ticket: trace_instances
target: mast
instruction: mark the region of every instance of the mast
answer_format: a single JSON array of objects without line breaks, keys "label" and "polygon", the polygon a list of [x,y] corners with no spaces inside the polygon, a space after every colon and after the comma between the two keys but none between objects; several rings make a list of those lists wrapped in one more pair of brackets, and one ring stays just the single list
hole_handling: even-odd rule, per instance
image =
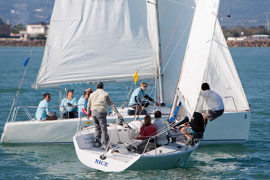
[{"label": "mast", "polygon": [[159,21],[158,4],[158,0],[154,0],[153,2],[149,1],[146,1],[149,3],[154,5],[156,10],[156,20],[157,36],[157,48],[158,54],[157,52],[156,67],[156,81],[158,81],[159,96],[158,97],[160,103],[164,102],[163,101],[163,97],[162,82],[162,76],[161,71],[162,73],[161,60],[161,49],[160,32]]},{"label": "mast", "polygon": [[157,23],[157,29],[158,35],[157,33],[158,37],[157,36],[158,40],[158,55],[159,55],[157,59],[158,59],[158,78],[159,82],[160,102],[161,103],[163,102],[163,98],[162,83],[162,76],[161,71],[162,73],[161,61],[161,57],[162,57],[161,53],[161,49],[160,34],[159,20],[158,5],[158,1],[156,1],[156,7]]}]

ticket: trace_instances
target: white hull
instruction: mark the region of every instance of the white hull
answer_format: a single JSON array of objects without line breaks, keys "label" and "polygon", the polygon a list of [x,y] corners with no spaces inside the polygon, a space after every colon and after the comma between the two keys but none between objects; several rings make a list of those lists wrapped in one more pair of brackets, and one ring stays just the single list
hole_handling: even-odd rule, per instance
[{"label": "white hull", "polygon": [[[198,143],[193,146],[187,146],[181,142],[181,137],[179,141],[165,145],[141,154],[127,150],[123,143],[127,142],[136,137],[136,133],[132,132],[133,130],[127,127],[121,126],[110,125],[108,128],[110,138],[112,144],[117,144],[117,142],[120,142],[120,146],[121,147],[117,148],[118,152],[110,150],[107,152],[99,148],[94,148],[90,138],[94,136],[94,129],[83,129],[82,132],[77,132],[73,138],[75,149],[78,157],[81,162],[87,167],[107,172],[117,172],[127,170],[137,170],[170,169],[175,167],[179,167],[183,166],[186,161],[193,151],[198,147]],[[105,157],[107,158],[101,158],[101,156]]]},{"label": "white hull", "polygon": [[201,145],[212,144],[221,144],[236,143],[240,143],[244,142],[248,140],[250,126],[251,114],[250,112],[240,112],[236,113],[225,113],[220,117],[211,122],[208,122],[204,135],[204,138],[200,141]]},{"label": "white hull", "polygon": [[[72,143],[72,138],[76,132],[78,127],[79,119],[75,117],[75,119],[62,120],[48,121],[30,121],[10,122],[6,123],[2,134],[1,141],[3,143]],[[250,112],[243,112],[241,113],[224,113],[221,117],[217,119],[212,122],[208,122],[206,130],[204,134],[204,138],[201,142],[201,144],[213,144],[234,143],[238,143],[247,141],[249,133],[250,119],[251,117]],[[114,116],[107,116],[108,123],[115,121],[116,117]],[[125,121],[129,121],[134,120],[134,116],[124,116]],[[84,118],[81,123],[81,127],[86,127],[86,118]],[[93,121],[91,119],[91,125],[93,125]]]},{"label": "white hull", "polygon": [[[76,132],[80,121],[78,117],[73,119],[56,120],[50,121],[26,121],[10,122],[6,123],[2,134],[1,141],[3,143],[72,143],[72,138]],[[80,124],[81,128],[87,126],[87,119],[83,118]],[[109,124],[110,123],[116,121],[116,116],[111,116],[107,118]],[[94,123],[91,117],[90,122],[90,126],[94,124]],[[133,120],[134,119],[129,119],[129,121]]]}]

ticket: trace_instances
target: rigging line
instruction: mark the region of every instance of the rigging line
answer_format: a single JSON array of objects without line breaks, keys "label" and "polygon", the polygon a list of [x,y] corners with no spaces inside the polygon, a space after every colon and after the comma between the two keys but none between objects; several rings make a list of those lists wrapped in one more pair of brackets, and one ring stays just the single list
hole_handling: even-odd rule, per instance
[{"label": "rigging line", "polygon": [[221,46],[227,49],[228,49],[228,46],[220,42],[220,39],[213,39],[213,41],[214,41]]},{"label": "rigging line", "polygon": [[231,0],[228,0],[228,12],[227,17],[230,18],[231,16]]},{"label": "rigging line", "polygon": [[[184,10],[183,12],[184,7],[183,6],[180,14],[181,15],[179,15],[176,23],[172,33],[171,34],[170,38],[163,53],[162,54],[161,61],[162,61],[166,53],[169,46],[176,31],[176,30],[180,23],[181,17],[182,19],[183,14]],[[186,1],[187,3],[187,0]]]},{"label": "rigging line", "polygon": [[193,17],[191,17],[188,22],[186,27],[185,27],[184,31],[181,35],[181,36],[177,42],[177,43],[172,52],[170,56],[171,57],[169,57],[167,62],[162,70],[161,74],[163,74],[167,66],[171,60],[172,57],[181,41],[189,26],[189,25],[192,21]]},{"label": "rigging line", "polygon": [[121,107],[124,107],[126,104],[132,92],[133,86],[134,85],[136,84],[132,83],[130,88],[125,86],[125,87],[129,89],[128,95],[127,96],[124,102],[122,103]]},{"label": "rigging line", "polygon": [[195,7],[182,3],[175,0],[169,0],[167,1],[173,2],[177,4],[182,5],[189,8],[195,9]]},{"label": "rigging line", "polygon": [[164,10],[168,1],[167,0],[163,1],[164,0],[159,0],[159,4],[158,2],[159,6],[159,10],[158,8],[159,12],[159,14],[162,16],[164,12]]},{"label": "rigging line", "polygon": [[[215,68],[214,69],[214,74],[218,73],[217,72],[217,68],[218,62],[219,52],[221,51],[221,47],[218,42],[217,45],[216,56],[213,64]],[[220,40],[221,36],[221,34],[220,32],[217,38],[218,39]],[[212,80],[212,82],[214,78],[218,76],[214,76]]]},{"label": "rigging line", "polygon": [[[211,40],[210,41],[211,45],[210,48],[210,52],[209,52],[207,60],[208,60],[206,69],[205,69],[204,73],[203,77],[204,75],[203,79],[205,79],[207,83],[208,77],[209,68],[210,62],[211,52],[213,48],[213,42],[215,41],[213,41],[215,34],[217,24],[219,24],[218,22],[218,18],[216,14],[216,17],[214,25],[214,29]],[[205,98],[204,103],[208,101],[209,94],[206,99]],[[197,100],[197,104],[198,103],[200,96],[199,96]]]},{"label": "rigging line", "polygon": [[[24,69],[23,75],[20,83],[17,89],[17,91],[12,104],[7,120],[7,122],[8,122],[11,116],[11,114],[14,108],[14,106],[16,106],[19,95],[23,84],[24,78],[28,67],[27,63]],[[32,56],[33,48],[35,46],[31,46],[30,52],[29,53],[29,58],[28,56],[29,60]],[[46,6],[48,2],[48,0],[46,2]],[[44,13],[45,15],[45,12]]]}]

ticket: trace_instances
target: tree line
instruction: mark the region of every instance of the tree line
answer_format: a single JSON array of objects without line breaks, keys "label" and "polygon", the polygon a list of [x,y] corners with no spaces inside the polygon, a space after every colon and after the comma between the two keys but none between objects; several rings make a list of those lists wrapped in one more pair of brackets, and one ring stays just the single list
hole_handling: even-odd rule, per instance
[{"label": "tree line", "polygon": [[[19,34],[19,31],[25,30],[26,28],[26,26],[22,23],[19,24],[14,26],[11,26],[11,33],[15,34]],[[1,18],[0,19],[0,25],[6,25]]]}]

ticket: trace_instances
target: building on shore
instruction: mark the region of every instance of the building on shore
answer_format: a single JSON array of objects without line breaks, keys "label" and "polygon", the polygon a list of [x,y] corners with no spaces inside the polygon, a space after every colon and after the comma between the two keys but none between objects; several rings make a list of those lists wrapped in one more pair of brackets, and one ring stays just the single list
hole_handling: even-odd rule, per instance
[{"label": "building on shore", "polygon": [[247,39],[247,37],[246,36],[243,36],[239,37],[228,37],[227,40],[230,41],[243,41]]},{"label": "building on shore", "polygon": [[255,34],[256,35],[247,36],[233,37],[229,37],[228,36],[227,41],[237,41],[252,40],[270,40],[270,35],[259,34]]},{"label": "building on shore", "polygon": [[24,31],[20,31],[20,35],[21,39],[24,39],[35,38],[39,35],[44,35],[44,37],[47,37],[48,34],[49,24],[42,22],[38,22],[40,23],[35,23],[26,25],[26,30]]},{"label": "building on shore", "polygon": [[260,34],[254,34],[256,35],[252,35],[248,37],[248,39],[257,40],[259,40],[270,39],[270,35]]},{"label": "building on shore", "polygon": [[8,20],[7,24],[2,23],[4,24],[0,24],[0,37],[9,37],[11,32],[11,26]]}]

